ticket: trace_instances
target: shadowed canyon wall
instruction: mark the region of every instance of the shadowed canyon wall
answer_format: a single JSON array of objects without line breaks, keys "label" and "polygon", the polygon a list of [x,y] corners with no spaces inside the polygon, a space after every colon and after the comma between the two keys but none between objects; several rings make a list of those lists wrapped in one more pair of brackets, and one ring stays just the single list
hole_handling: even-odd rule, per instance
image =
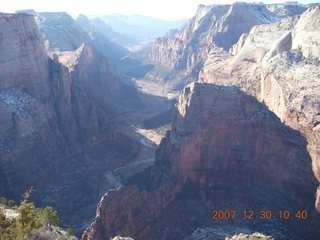
[{"label": "shadowed canyon wall", "polygon": [[61,212],[63,219],[67,217],[70,224],[77,222],[76,226],[82,228],[86,223],[78,223],[94,213],[95,205],[102,193],[111,187],[104,179],[104,175],[108,168],[119,166],[119,158],[124,160],[135,154],[136,146],[129,138],[115,133],[110,120],[118,111],[126,109],[118,99],[126,99],[124,92],[112,69],[111,62],[89,44],[84,44],[73,52],[58,52],[49,58],[45,49],[42,37],[33,16],[24,14],[0,14],[0,21],[0,123],[0,174],[1,178],[0,195],[19,200],[21,195],[32,186],[37,190],[31,199],[42,205],[52,205]]},{"label": "shadowed canyon wall", "polygon": [[[226,207],[227,202],[231,208],[242,209],[257,207],[272,209],[297,209],[304,206],[314,218],[307,222],[293,222],[286,225],[280,232],[273,232],[262,224],[260,227],[253,224],[233,221],[234,226],[247,226],[254,231],[263,229],[269,234],[277,235],[280,240],[290,236],[293,239],[308,239],[308,236],[316,236],[316,229],[320,219],[314,216],[314,193],[318,184],[312,172],[310,157],[306,149],[306,140],[300,133],[284,125],[273,113],[252,97],[232,87],[222,87],[214,85],[193,83],[184,89],[180,97],[173,122],[172,129],[162,141],[157,153],[156,165],[131,179],[137,186],[129,186],[107,192],[98,205],[95,222],[85,232],[82,239],[104,239],[119,234],[139,239],[182,239],[198,227],[216,226],[210,218],[210,213],[213,209]],[[278,229],[281,223],[273,222],[273,229]],[[295,229],[298,223],[301,230]]]}]

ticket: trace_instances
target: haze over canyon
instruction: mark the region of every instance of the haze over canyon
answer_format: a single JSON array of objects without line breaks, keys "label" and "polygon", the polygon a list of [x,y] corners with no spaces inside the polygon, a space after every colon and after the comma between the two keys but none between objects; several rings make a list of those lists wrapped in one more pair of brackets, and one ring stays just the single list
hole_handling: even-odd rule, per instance
[{"label": "haze over canyon", "polygon": [[[302,4],[295,2],[273,4],[237,2],[232,4],[199,5],[193,18],[167,21],[140,15],[110,14],[80,15],[74,18],[64,12],[37,12],[31,9],[18,10],[14,13],[0,13],[0,196],[24,204],[27,200],[40,207],[51,206],[57,210],[63,222],[62,228],[73,228],[74,237],[57,227],[44,226],[25,235],[25,239],[71,239],[94,240],[116,239],[211,240],[240,239],[315,240],[320,238],[320,3]],[[8,206],[0,202],[0,220],[12,222],[23,217],[18,206]],[[0,221],[0,238],[12,230]],[[21,202],[21,195],[31,188],[35,191]],[[214,211],[236,214],[232,216],[214,216]],[[288,218],[281,214],[285,211],[291,214]]]}]

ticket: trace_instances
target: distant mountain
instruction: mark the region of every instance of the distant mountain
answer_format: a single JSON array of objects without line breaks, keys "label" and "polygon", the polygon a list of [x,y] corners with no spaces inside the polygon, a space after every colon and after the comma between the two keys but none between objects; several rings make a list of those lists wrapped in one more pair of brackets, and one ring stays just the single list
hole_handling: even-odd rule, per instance
[{"label": "distant mountain", "polygon": [[267,4],[266,6],[268,10],[278,15],[283,16],[292,16],[300,14],[304,12],[308,7],[308,5],[296,4],[290,4],[290,1],[289,3],[281,4]]},{"label": "distant mountain", "polygon": [[120,14],[106,14],[102,15],[98,15],[92,16],[90,17],[92,18],[98,17],[110,26],[117,32],[122,33],[129,35],[139,41],[149,40],[153,40],[158,37],[163,36],[172,28],[181,28],[184,23],[186,23],[187,19],[175,20],[163,20],[137,14],[130,15]]},{"label": "distant mountain", "polygon": [[55,51],[73,51],[77,49],[85,42],[90,42],[90,37],[72,17],[65,12],[42,12],[33,14],[35,17],[36,22],[40,30],[45,41],[45,45],[48,50]]},{"label": "distant mountain", "polygon": [[114,60],[116,60],[124,56],[128,53],[127,49],[119,45],[117,40],[117,43],[112,41],[108,38],[104,32],[100,32],[90,21],[85,15],[79,15],[76,21],[89,36],[90,36],[94,46],[106,56]]},{"label": "distant mountain", "polygon": [[110,25],[107,25],[104,21],[99,18],[95,18],[91,20],[91,24],[101,33],[111,40],[125,47],[134,45],[138,44],[138,41],[134,39],[130,36],[126,34],[116,32],[113,29]]},{"label": "distant mountain", "polygon": [[174,28],[181,27],[187,20],[188,19],[172,20],[164,20],[151,17],[138,14],[127,15],[123,14],[109,14],[105,16],[107,17],[114,18],[124,22],[130,25],[141,26],[139,27],[150,28],[158,27],[169,28]]}]

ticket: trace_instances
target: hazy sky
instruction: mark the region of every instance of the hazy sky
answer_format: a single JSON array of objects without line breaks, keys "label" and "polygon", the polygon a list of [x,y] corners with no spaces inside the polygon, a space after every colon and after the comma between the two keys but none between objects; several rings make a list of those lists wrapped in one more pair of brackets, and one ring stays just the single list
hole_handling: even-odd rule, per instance
[{"label": "hazy sky", "polygon": [[[80,13],[87,14],[114,13],[118,13],[131,14],[136,13],[164,19],[176,19],[192,17],[196,10],[199,4],[214,4],[231,3],[236,1],[230,0],[221,1],[217,0],[85,0],[87,1],[75,0],[2,0],[0,6],[0,12],[13,12],[19,9],[33,9],[37,11],[65,11],[74,16],[78,15]],[[299,0],[300,3],[320,2],[320,0]],[[285,0],[265,0],[264,3],[285,2]],[[245,2],[254,2],[254,0],[249,0]]]}]

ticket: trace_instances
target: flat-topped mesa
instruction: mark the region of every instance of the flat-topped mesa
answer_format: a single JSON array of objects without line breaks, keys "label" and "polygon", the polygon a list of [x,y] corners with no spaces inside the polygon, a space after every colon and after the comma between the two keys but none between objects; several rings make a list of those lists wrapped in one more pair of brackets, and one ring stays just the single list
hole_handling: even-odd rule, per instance
[{"label": "flat-topped mesa", "polygon": [[[312,172],[310,158],[306,149],[306,141],[299,133],[282,124],[280,120],[262,104],[252,97],[233,87],[225,87],[209,84],[194,83],[187,86],[180,95],[171,130],[162,141],[158,150],[155,165],[141,174],[134,176],[130,181],[138,186],[127,186],[106,193],[98,205],[96,219],[83,235],[83,240],[103,240],[116,234],[128,236],[138,239],[182,239],[191,234],[197,228],[212,227],[216,224],[206,212],[211,213],[212,209],[245,209],[259,207],[275,210],[307,208],[312,216],[314,212],[314,193],[317,186],[317,182]],[[235,220],[232,226],[243,226],[253,231],[263,231],[275,235],[270,229],[278,229],[275,237],[282,236],[292,239],[301,239],[301,233],[295,229],[302,229],[303,234],[318,237],[315,230],[320,222],[318,217],[313,218],[307,224],[290,222],[285,225],[275,222],[266,227],[266,222],[259,222],[258,226],[248,222],[244,224]]]},{"label": "flat-topped mesa", "polygon": [[168,38],[160,38],[156,40],[153,46],[152,51],[150,56],[153,61],[160,63],[174,69],[187,69],[189,73],[195,68],[201,67],[209,52],[212,47],[217,46],[227,50],[238,41],[239,37],[244,33],[248,33],[253,26],[260,24],[273,22],[279,19],[276,15],[267,10],[264,5],[240,3],[235,3],[232,5],[218,5],[208,6],[200,5],[195,15],[174,37]]},{"label": "flat-topped mesa", "polygon": [[22,89],[33,96],[40,99],[46,99],[49,95],[48,81],[49,77],[49,69],[46,52],[43,46],[43,40],[36,24],[33,16],[22,14],[0,14],[0,53],[0,89],[11,88]]}]

